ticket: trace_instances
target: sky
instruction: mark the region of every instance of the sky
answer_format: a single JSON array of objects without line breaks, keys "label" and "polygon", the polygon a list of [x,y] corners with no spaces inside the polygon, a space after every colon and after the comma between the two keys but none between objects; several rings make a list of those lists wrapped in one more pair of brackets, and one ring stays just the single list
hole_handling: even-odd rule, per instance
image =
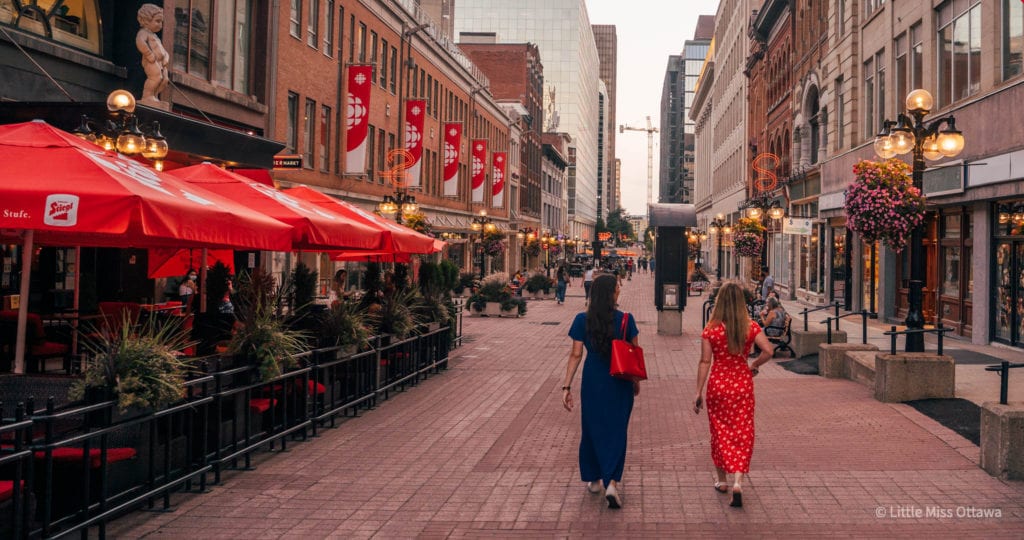
[{"label": "sky", "polygon": [[[715,15],[719,0],[635,0],[629,3],[618,0],[586,0],[591,24],[615,24],[618,43],[616,118],[618,124],[633,127],[646,127],[646,117],[650,115],[653,126],[659,127],[661,94],[668,56],[681,54],[684,41],[692,38],[699,14]],[[646,214],[647,164],[647,133],[630,130],[620,134],[616,125],[616,157],[621,160],[621,184],[622,205],[629,214]],[[657,199],[660,134],[654,135],[653,191]]]}]

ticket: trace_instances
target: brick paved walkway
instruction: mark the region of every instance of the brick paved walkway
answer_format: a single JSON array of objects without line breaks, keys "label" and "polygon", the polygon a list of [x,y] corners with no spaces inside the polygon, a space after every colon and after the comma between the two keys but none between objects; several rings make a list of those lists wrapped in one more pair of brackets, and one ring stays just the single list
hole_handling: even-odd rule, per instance
[{"label": "brick paved walkway", "polygon": [[[757,442],[742,509],[728,508],[726,496],[713,492],[707,419],[690,411],[699,347],[699,299],[684,315],[684,337],[657,337],[651,277],[641,275],[624,284],[620,301],[638,320],[652,379],[644,383],[633,414],[620,512],[607,509],[600,498],[586,493],[576,467],[579,415],[562,410],[559,387],[569,346],[568,323],[583,304],[578,280],[565,306],[551,301],[531,302],[523,319],[466,318],[467,343],[454,354],[450,369],[308,443],[290,445],[290,452],[262,457],[254,471],[232,472],[208,494],[175,496],[176,510],[168,514],[138,512],[114,522],[108,532],[119,539],[153,536],[188,538],[534,537],[626,536],[630,537],[805,536],[1024,537],[1024,483],[1005,483],[990,477],[977,466],[978,448],[907,406],[873,401],[870,390],[853,382],[796,375],[769,364],[756,380]],[[996,509],[1002,517],[977,518],[966,515]]]}]

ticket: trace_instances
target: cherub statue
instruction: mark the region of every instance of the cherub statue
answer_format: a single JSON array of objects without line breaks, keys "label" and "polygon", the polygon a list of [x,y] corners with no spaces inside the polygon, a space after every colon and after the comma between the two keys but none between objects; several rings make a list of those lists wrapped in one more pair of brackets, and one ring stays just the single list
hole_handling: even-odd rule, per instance
[{"label": "cherub statue", "polygon": [[160,37],[156,34],[162,30],[164,20],[163,9],[156,5],[148,3],[141,5],[136,15],[140,26],[136,39],[136,46],[142,57],[141,63],[147,78],[144,84],[141,101],[159,101],[158,95],[167,85],[169,81],[167,67],[170,60],[170,55],[163,46]]}]

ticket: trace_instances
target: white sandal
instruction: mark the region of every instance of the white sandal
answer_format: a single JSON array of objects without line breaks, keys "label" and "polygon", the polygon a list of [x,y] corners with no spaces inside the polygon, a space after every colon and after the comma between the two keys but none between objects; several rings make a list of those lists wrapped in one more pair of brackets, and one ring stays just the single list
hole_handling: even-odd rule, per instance
[{"label": "white sandal", "polygon": [[593,482],[588,482],[586,488],[589,493],[593,494],[597,494],[601,492],[603,488],[600,481],[591,481]]}]

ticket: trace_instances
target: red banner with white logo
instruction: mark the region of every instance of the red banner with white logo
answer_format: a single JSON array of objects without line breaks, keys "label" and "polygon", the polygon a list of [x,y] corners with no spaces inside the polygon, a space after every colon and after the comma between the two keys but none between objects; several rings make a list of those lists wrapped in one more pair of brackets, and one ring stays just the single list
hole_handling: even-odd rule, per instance
[{"label": "red banner with white logo", "polygon": [[444,126],[444,142],[443,195],[451,197],[458,197],[459,172],[461,147],[462,123],[446,123]]},{"label": "red banner with white logo", "polygon": [[507,167],[506,161],[507,157],[507,152],[494,152],[493,157],[492,186],[492,207],[500,209],[503,205],[503,196]]},{"label": "red banner with white logo", "polygon": [[368,112],[370,108],[370,101],[372,81],[372,65],[353,65],[348,67],[348,87],[346,109],[346,149],[345,172],[349,174],[364,174],[367,169],[366,155],[368,127]]},{"label": "red banner with white logo", "polygon": [[414,188],[420,187],[420,176],[422,165],[424,119],[426,100],[407,100],[405,107],[405,149],[409,152],[411,159],[405,164],[406,172],[406,178],[405,187]]},{"label": "red banner with white logo", "polygon": [[474,139],[472,142],[472,150],[471,154],[472,158],[472,202],[479,203],[484,202],[484,185],[486,177],[487,145],[487,139]]}]

